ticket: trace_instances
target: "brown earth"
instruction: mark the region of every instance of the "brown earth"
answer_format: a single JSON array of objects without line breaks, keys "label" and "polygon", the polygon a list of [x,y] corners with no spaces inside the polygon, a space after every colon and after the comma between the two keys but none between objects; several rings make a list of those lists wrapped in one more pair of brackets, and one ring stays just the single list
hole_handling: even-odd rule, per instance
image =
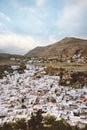
[{"label": "brown earth", "polygon": [[60,76],[59,85],[66,86],[70,86],[76,88],[81,88],[85,86],[87,86],[87,71],[79,71],[81,72],[77,71],[70,71],[63,68],[59,68],[61,69],[57,68],[47,67],[45,70],[48,75],[54,75],[58,76],[56,75]]},{"label": "brown earth", "polygon": [[41,57],[45,57],[47,58],[51,57],[66,58],[71,57],[75,54],[81,54],[81,56],[86,57],[87,57],[87,40],[80,39],[71,37],[69,38],[65,38],[62,40],[51,45],[44,47],[38,47],[34,49],[31,51],[33,53],[30,53],[30,51],[25,55],[28,56]]}]

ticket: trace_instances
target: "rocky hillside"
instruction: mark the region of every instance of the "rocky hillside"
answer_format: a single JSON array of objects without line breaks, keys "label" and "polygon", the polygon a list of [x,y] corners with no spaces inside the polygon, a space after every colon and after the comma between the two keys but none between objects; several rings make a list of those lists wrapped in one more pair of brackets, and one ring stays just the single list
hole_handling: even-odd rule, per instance
[{"label": "rocky hillside", "polygon": [[26,55],[26,56],[30,56],[36,54],[40,51],[43,50],[44,47],[39,47],[39,46],[29,51]]},{"label": "rocky hillside", "polygon": [[45,57],[53,57],[64,58],[69,57],[69,58],[73,56],[74,55],[80,55],[86,57],[87,57],[87,40],[80,39],[72,37],[68,38],[65,38],[62,40],[58,42],[48,46],[44,47],[39,47],[38,49],[38,47],[30,51],[26,54],[26,56]]},{"label": "rocky hillside", "polygon": [[17,58],[24,59],[24,56],[20,55],[12,54],[4,53],[0,53],[0,61],[5,60],[9,60],[11,58]]},{"label": "rocky hillside", "polygon": [[63,86],[69,86],[75,88],[81,88],[85,86],[87,86],[87,71],[78,71],[72,72],[74,71],[69,71],[63,68],[55,68],[51,67],[47,67],[45,68],[46,74],[51,76],[56,75],[54,76],[59,75],[60,77],[59,84]]}]

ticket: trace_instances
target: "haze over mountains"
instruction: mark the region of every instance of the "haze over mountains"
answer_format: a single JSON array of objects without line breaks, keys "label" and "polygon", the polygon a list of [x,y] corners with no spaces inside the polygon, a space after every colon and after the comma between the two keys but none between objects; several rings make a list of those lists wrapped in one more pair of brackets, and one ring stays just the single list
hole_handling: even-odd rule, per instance
[{"label": "haze over mountains", "polygon": [[42,47],[37,47],[33,49],[27,53],[26,54],[25,56],[28,56],[41,57],[39,56],[44,57],[61,57],[59,58],[64,57],[71,57],[75,54],[79,54],[85,57],[87,56],[87,40],[80,39],[78,38],[71,37],[67,37],[65,38],[60,41],[48,46]]},{"label": "haze over mountains", "polygon": [[[60,41],[50,45],[41,47],[42,46],[38,46],[35,48],[26,53],[24,56],[29,57],[44,57],[48,58],[53,57],[64,58],[69,57],[69,58],[76,54],[79,54],[84,57],[87,57],[87,40],[77,38],[71,37],[67,37],[65,38]],[[12,57],[12,56],[9,51],[9,54],[11,55],[8,56],[8,54],[6,54],[4,50],[0,50],[0,58],[2,58],[9,57],[9,56]],[[14,57],[15,55],[15,54],[13,55]]]}]

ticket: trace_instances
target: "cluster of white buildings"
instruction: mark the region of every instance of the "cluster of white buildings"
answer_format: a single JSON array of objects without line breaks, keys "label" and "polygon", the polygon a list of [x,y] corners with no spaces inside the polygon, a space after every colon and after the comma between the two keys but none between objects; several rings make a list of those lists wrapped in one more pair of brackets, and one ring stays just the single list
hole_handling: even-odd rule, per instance
[{"label": "cluster of white buildings", "polygon": [[84,125],[87,124],[87,90],[86,86],[81,89],[75,89],[67,87],[59,86],[59,81],[60,77],[58,76],[53,76],[45,75],[44,68],[27,64],[26,67],[25,71],[23,74],[19,74],[15,68],[17,68],[12,66],[14,69],[14,70],[13,74],[8,74],[7,72],[7,76],[2,79],[0,79],[0,125],[1,125],[6,122],[14,122],[18,119],[23,118],[30,119],[31,113],[38,110],[38,109],[42,109],[45,113],[44,112],[44,116],[48,114],[51,115],[55,115],[58,120],[62,118],[64,119],[72,125],[75,125],[79,123]]}]

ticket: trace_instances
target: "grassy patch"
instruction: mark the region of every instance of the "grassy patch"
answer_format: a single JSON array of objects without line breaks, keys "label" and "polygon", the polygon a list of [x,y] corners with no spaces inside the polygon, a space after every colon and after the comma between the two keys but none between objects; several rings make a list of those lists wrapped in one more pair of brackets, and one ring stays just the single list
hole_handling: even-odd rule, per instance
[{"label": "grassy patch", "polygon": [[70,71],[87,71],[87,63],[68,63],[58,62],[54,63],[48,62],[50,63],[39,63],[35,65],[42,65],[40,66],[44,65],[49,67],[50,66],[54,68],[63,68]]},{"label": "grassy patch", "polygon": [[0,66],[5,65],[18,65],[18,62],[17,61],[7,60],[1,60],[0,62]]}]

